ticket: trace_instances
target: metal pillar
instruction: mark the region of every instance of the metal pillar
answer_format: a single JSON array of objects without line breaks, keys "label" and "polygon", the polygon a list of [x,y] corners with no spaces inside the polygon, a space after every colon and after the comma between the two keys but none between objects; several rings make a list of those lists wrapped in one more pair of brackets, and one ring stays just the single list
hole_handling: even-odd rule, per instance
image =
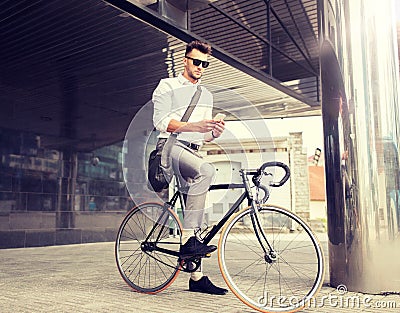
[{"label": "metal pillar", "polygon": [[56,225],[57,229],[71,229],[75,227],[75,216],[74,212],[75,204],[75,196],[77,173],[77,169],[78,161],[76,152],[70,152],[66,151],[64,152],[60,152],[59,164],[60,164],[58,181],[57,192],[56,221]]}]

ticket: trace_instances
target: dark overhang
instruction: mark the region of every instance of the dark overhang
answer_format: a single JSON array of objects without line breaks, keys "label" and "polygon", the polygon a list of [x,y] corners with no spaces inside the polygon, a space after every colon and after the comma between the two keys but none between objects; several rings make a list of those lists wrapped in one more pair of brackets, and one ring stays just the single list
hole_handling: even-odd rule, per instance
[{"label": "dark overhang", "polygon": [[[256,107],[263,118],[313,115],[320,114],[318,90],[319,73],[316,33],[316,1],[301,0],[281,1],[214,1],[207,5],[191,9],[188,15],[190,21],[188,30],[169,19],[160,15],[157,1],[95,0],[80,1],[76,0],[63,1],[15,0],[0,3],[0,44],[2,48],[0,52],[0,128],[31,132],[42,136],[42,144],[56,148],[71,148],[81,151],[86,151],[122,140],[129,124],[135,114],[151,97],[151,93],[160,78],[175,75],[182,70],[182,60],[185,43],[196,38],[212,42],[214,50],[212,64],[204,78],[204,83],[212,86],[218,108],[234,113],[228,118],[250,119],[256,117],[248,107]],[[232,100],[232,93],[239,96]]]}]

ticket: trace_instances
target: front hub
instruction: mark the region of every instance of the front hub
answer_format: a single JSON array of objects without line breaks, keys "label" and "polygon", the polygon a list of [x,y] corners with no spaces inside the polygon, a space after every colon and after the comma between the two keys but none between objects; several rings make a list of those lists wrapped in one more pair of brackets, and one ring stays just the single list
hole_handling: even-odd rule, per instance
[{"label": "front hub", "polygon": [[264,257],[266,262],[272,264],[270,263],[276,262],[276,261],[278,258],[278,256],[276,252],[274,251],[269,251],[269,253],[266,253]]}]

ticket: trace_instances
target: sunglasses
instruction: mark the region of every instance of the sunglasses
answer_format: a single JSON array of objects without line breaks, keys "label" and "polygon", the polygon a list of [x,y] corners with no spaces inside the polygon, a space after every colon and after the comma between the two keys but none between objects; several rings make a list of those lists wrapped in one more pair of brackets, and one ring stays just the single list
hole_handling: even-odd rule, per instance
[{"label": "sunglasses", "polygon": [[191,59],[193,61],[193,65],[198,66],[201,64],[203,68],[207,68],[209,66],[210,62],[192,58],[188,56],[184,56],[188,59]]}]

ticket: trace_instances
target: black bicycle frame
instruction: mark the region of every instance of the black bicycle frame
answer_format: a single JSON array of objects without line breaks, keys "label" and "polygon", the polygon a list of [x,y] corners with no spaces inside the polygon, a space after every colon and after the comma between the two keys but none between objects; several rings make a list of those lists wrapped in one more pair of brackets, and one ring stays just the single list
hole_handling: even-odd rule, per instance
[{"label": "black bicycle frame", "polygon": [[[241,203],[247,198],[249,207],[254,205],[253,196],[250,189],[250,186],[247,175],[256,175],[257,171],[252,170],[248,171],[244,170],[241,170],[240,173],[244,184],[234,184],[230,185],[226,184],[218,185],[214,185],[210,187],[210,190],[224,189],[233,188],[245,188],[245,192],[241,195],[216,226],[215,224],[212,229],[207,233],[203,240],[203,243],[208,244],[215,236],[228,220],[238,209]],[[270,250],[270,252],[273,251],[272,247],[268,241],[264,232],[261,226],[257,215],[252,215],[251,219],[255,232],[257,239],[265,254],[267,254],[267,252],[262,241],[259,232],[267,244]]]},{"label": "black bicycle frame", "polygon": [[[250,189],[250,185],[247,175],[255,175],[258,173],[254,170],[241,170],[240,173],[244,184],[219,184],[210,186],[209,190],[219,190],[241,188],[245,188],[245,190],[219,222],[207,233],[203,239],[203,243],[207,244],[211,241],[233,214],[237,212],[241,203],[246,199],[248,200],[248,206],[252,205],[253,201],[253,196]],[[145,241],[147,243],[160,221],[163,219],[169,207],[174,207],[179,198],[179,200],[183,206],[182,194],[178,189],[169,201],[165,203],[163,212],[150,232]],[[270,249],[271,247],[263,232],[258,220],[256,217],[252,217],[252,221],[258,241],[265,253],[267,253],[257,230],[257,229],[261,231],[263,237]],[[168,249],[157,247],[156,245],[151,247],[151,249],[171,255],[175,256],[179,256],[179,252]],[[162,234],[160,233],[157,238]]]},{"label": "black bicycle frame", "polygon": [[[166,213],[169,207],[174,207],[178,199],[181,199],[180,194],[181,196],[181,191],[176,191],[171,200],[164,205],[163,211],[154,225],[152,229],[149,233],[146,239],[142,245],[142,248],[146,247],[150,251],[158,251],[166,254],[175,256],[179,257],[179,251],[176,251],[160,247],[156,245],[149,244],[145,244],[152,241],[149,240],[155,231],[158,225],[167,224],[168,220],[163,224],[163,219],[167,218]],[[215,224],[212,229],[208,232],[203,241],[206,245],[210,242],[227,221],[238,209],[241,203],[247,198],[249,199],[248,191],[245,191],[237,200],[234,204],[230,209],[219,222],[216,226]],[[161,229],[157,236],[156,243],[161,235]],[[214,188],[217,189],[229,189],[217,186],[221,188]]]},{"label": "black bicycle frame", "polygon": [[[259,219],[258,208],[260,204],[265,202],[269,196],[269,189],[261,184],[262,175],[273,175],[265,171],[267,167],[279,167],[283,169],[285,173],[281,180],[276,182],[269,181],[269,187],[280,187],[290,178],[290,170],[288,166],[281,162],[273,161],[264,163],[259,169],[253,170],[240,169],[240,175],[242,179],[242,184],[226,184],[212,185],[209,190],[227,189],[244,188],[245,190],[219,222],[208,231],[203,239],[203,244],[208,244],[216,235],[234,214],[238,211],[241,204],[246,198],[251,209],[250,216],[253,228],[258,241],[264,253],[264,258],[268,263],[272,263],[276,258],[276,254],[268,240],[266,234],[263,229]],[[181,261],[179,251],[158,247],[157,242],[164,233],[166,228],[170,235],[171,227],[168,227],[169,219],[169,215],[167,211],[174,207],[179,198],[182,208],[184,208],[185,199],[184,195],[180,190],[178,182],[178,189],[174,194],[170,200],[164,203],[162,212],[146,238],[141,244],[141,250],[146,253],[151,257],[169,266],[171,266],[149,252],[156,251],[161,252],[165,254],[177,257]],[[264,198],[260,201],[258,198],[254,200],[248,176],[253,175],[252,180],[253,184],[259,189],[265,192]],[[150,240],[160,224],[162,227],[157,235],[155,240]],[[198,259],[193,262],[198,266]],[[191,263],[193,260],[189,260]]]}]

